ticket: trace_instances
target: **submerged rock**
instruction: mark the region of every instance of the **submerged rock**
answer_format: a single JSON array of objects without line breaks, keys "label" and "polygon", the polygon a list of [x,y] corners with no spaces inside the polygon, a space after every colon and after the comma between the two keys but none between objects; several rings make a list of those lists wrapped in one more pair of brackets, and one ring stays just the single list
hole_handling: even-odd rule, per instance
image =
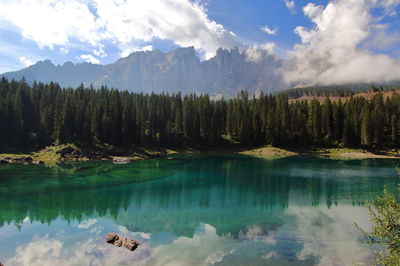
[{"label": "submerged rock", "polygon": [[114,233],[108,233],[106,237],[106,242],[113,245],[120,247],[124,247],[131,251],[132,251],[136,250],[139,245],[139,243],[135,240],[120,236]]}]

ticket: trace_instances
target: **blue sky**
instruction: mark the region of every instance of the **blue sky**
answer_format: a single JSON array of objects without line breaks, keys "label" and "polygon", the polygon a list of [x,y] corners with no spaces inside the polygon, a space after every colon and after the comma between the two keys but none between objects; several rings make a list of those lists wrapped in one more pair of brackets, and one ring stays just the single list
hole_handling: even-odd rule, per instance
[{"label": "blue sky", "polygon": [[[204,59],[212,57],[218,47],[230,48],[236,46],[242,49],[266,50],[279,56],[292,59],[295,66],[294,79],[308,81],[329,75],[338,70],[328,67],[336,64],[342,68],[349,68],[353,62],[364,63],[380,63],[383,68],[400,66],[398,59],[400,55],[400,19],[398,15],[400,0],[270,0],[79,0],[1,0],[0,5],[0,73],[20,69],[41,60],[48,59],[57,64],[61,64],[67,61],[108,64],[134,51],[158,49],[168,51],[181,46],[194,46],[199,55]],[[327,64],[312,71],[308,69],[313,67],[311,61],[300,66],[295,63],[312,57],[314,61],[325,60]],[[344,53],[347,49],[352,60],[346,63]],[[383,72],[378,78],[392,79],[393,75],[385,76]]]}]

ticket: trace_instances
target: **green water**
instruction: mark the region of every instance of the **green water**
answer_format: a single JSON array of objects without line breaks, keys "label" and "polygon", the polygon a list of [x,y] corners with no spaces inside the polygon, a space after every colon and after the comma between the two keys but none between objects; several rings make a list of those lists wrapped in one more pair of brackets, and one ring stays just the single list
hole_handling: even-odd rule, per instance
[{"label": "green water", "polygon": [[[396,171],[396,162],[375,160],[353,161],[340,161],[306,158],[290,158],[270,161],[242,156],[218,155],[177,156],[172,160],[156,160],[140,161],[123,165],[115,165],[109,162],[74,163],[50,167],[35,165],[13,165],[0,167],[0,261],[8,265],[278,265],[351,265],[357,262],[371,263],[374,259],[372,249],[358,242],[359,234],[351,223],[356,222],[366,229],[370,226],[364,202],[372,199],[382,191],[384,184],[393,190],[400,179]],[[109,232],[115,232],[138,240],[142,243],[136,251],[132,252],[106,244],[103,237]]]}]

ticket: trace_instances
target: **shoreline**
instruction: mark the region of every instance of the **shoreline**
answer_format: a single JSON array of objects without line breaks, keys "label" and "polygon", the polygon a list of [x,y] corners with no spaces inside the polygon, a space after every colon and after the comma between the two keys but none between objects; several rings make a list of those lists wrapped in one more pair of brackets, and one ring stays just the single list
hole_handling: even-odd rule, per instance
[{"label": "shoreline", "polygon": [[362,149],[342,148],[319,148],[307,150],[302,149],[296,150],[290,150],[269,146],[257,148],[240,152],[238,153],[268,159],[276,159],[299,155],[336,160],[352,160],[375,159],[400,159],[400,150],[386,150],[370,151]]},{"label": "shoreline", "polygon": [[151,147],[123,149],[114,147],[106,149],[102,147],[98,149],[87,149],[79,148],[73,144],[63,144],[65,145],[49,146],[36,152],[18,153],[0,153],[0,165],[15,164],[55,164],[61,162],[76,161],[111,161],[117,164],[121,164],[139,160],[144,160],[156,158],[168,158],[175,154],[202,154],[206,153],[227,154],[239,154],[271,160],[295,156],[306,156],[337,160],[352,160],[375,159],[400,159],[400,150],[395,149],[389,150],[383,150],[369,151],[361,149],[339,148],[327,148],[323,149],[319,148],[301,149],[287,149],[270,146],[266,146],[254,148],[242,148],[238,147],[198,149],[190,148],[157,148]]}]

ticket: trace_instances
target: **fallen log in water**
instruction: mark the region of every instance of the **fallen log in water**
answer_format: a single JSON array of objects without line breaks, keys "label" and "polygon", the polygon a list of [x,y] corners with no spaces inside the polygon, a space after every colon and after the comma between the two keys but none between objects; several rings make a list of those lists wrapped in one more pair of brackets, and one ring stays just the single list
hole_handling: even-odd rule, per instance
[{"label": "fallen log in water", "polygon": [[120,236],[114,233],[108,233],[106,238],[106,242],[113,245],[120,247],[124,247],[131,251],[134,251],[139,245],[139,243],[135,240]]}]

